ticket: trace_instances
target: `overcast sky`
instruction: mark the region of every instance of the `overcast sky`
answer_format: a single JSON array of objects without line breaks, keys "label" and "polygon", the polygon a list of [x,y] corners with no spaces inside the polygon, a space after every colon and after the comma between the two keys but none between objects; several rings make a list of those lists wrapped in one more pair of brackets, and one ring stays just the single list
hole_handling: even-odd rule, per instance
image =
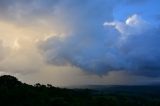
[{"label": "overcast sky", "polygon": [[116,85],[114,84],[123,85],[146,84],[160,83],[160,6],[160,0],[0,0],[0,75],[7,74],[14,75],[24,82],[33,84],[37,82],[45,84],[49,83],[58,86],[83,85]]}]

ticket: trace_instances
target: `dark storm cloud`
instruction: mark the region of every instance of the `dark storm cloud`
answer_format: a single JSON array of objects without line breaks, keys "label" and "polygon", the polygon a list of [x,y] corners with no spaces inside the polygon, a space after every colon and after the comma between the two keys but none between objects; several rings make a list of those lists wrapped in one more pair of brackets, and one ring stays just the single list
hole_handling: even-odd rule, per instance
[{"label": "dark storm cloud", "polygon": [[[47,60],[50,64],[59,65],[69,65],[74,66],[80,68],[86,72],[89,72],[101,75],[109,71],[113,71],[123,70],[127,71],[132,74],[148,76],[152,77],[155,76],[160,76],[156,73],[160,70],[160,49],[159,47],[160,43],[160,39],[159,32],[160,28],[155,27],[148,23],[137,15],[133,15],[126,20],[126,22],[113,22],[104,24],[107,26],[105,29],[97,27],[98,30],[94,29],[95,25],[101,24],[99,23],[94,24],[94,26],[92,22],[90,27],[85,29],[81,28],[78,33],[78,31],[72,35],[65,37],[67,38],[52,37],[42,43],[41,48],[44,52],[44,54],[47,58]],[[89,18],[96,20],[98,19],[93,17],[88,17],[86,20],[89,20]],[[89,21],[88,23],[84,23],[84,25],[90,24]],[[85,20],[82,20],[79,22],[85,22]],[[85,33],[80,32],[84,31]],[[78,27],[78,25],[74,27]]]},{"label": "dark storm cloud", "polygon": [[115,4],[114,2],[109,4],[108,1],[102,0],[103,1],[94,0],[96,1],[91,1],[88,0],[79,4],[78,1],[73,1],[65,2],[61,8],[60,7],[60,12],[64,13],[68,13],[68,14],[64,16],[70,24],[73,29],[73,33],[63,40],[58,38],[54,38],[54,37],[49,39],[41,45],[41,48],[44,49],[46,55],[49,63],[57,65],[63,65],[70,64],[74,66],[79,67],[89,72],[89,71],[93,71],[98,74],[99,73],[105,73],[104,69],[107,69],[108,67],[104,62],[103,56],[106,49],[105,49],[107,45],[105,31],[103,25],[102,25],[105,20],[112,20],[113,16],[112,17],[113,8]]},{"label": "dark storm cloud", "polygon": [[160,54],[160,47],[159,49],[160,42],[160,38],[159,34],[160,32],[160,28],[156,29],[152,29],[143,33],[136,35],[131,36],[133,37],[129,37],[122,47],[123,52],[126,58],[127,62],[126,66],[129,67],[125,70],[130,70],[134,72],[136,74],[148,76],[159,76],[160,74]]}]

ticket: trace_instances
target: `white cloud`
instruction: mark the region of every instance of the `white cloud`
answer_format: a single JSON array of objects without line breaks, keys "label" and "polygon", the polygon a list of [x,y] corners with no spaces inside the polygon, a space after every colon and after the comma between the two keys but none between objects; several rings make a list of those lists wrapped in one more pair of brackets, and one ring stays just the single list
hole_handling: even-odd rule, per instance
[{"label": "white cloud", "polygon": [[105,21],[104,26],[111,26],[116,27],[114,28],[122,34],[120,35],[124,35],[126,37],[128,35],[141,35],[139,34],[144,33],[145,30],[148,30],[149,24],[145,21],[139,16],[136,14],[133,15],[127,18],[125,22],[114,21],[112,22],[106,22]]}]

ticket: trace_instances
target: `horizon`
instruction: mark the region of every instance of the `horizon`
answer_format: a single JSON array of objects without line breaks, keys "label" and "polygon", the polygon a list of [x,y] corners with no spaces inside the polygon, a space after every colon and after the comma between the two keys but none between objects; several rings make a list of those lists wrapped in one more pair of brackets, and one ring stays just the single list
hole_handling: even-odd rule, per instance
[{"label": "horizon", "polygon": [[[124,88],[120,90],[124,90],[128,88],[128,87],[130,88],[134,87],[138,87],[138,89],[142,87],[145,87],[147,90],[147,87],[160,87],[160,86],[159,82],[158,84],[144,84],[136,85],[138,84],[132,85],[134,84],[128,85],[124,84],[124,85],[102,85],[98,84],[100,85],[76,85],[60,86],[55,86],[49,83],[46,83],[42,84],[44,83],[39,83],[35,82],[31,84],[24,82],[20,80],[16,77],[8,74],[9,75],[5,74],[7,75],[0,75],[0,79],[4,79],[3,78],[7,81],[7,80],[10,81],[11,84],[11,81],[15,81],[15,79],[17,79],[17,83],[20,82],[21,84],[25,84],[33,86],[36,86],[38,84],[46,86],[51,85],[53,87],[68,89],[83,89],[98,90],[110,90],[108,89],[115,91],[111,88],[116,88],[118,91],[117,87]],[[9,77],[13,79],[11,80],[9,80]]]}]

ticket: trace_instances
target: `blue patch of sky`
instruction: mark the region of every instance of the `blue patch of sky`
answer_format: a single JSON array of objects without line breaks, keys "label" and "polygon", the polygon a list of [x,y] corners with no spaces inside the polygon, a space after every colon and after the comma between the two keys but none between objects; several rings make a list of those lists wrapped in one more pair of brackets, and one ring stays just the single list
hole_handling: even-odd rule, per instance
[{"label": "blue patch of sky", "polygon": [[132,16],[133,14],[137,14],[141,16],[142,17],[147,21],[148,21],[153,24],[158,25],[156,24],[160,24],[160,18],[157,17],[160,17],[160,0],[149,0],[147,1],[142,3],[136,4],[126,4],[122,3],[118,5],[120,6],[116,6],[118,7],[114,9],[114,13],[113,15],[115,20],[118,20],[123,21],[127,19],[129,17],[127,16]]}]

